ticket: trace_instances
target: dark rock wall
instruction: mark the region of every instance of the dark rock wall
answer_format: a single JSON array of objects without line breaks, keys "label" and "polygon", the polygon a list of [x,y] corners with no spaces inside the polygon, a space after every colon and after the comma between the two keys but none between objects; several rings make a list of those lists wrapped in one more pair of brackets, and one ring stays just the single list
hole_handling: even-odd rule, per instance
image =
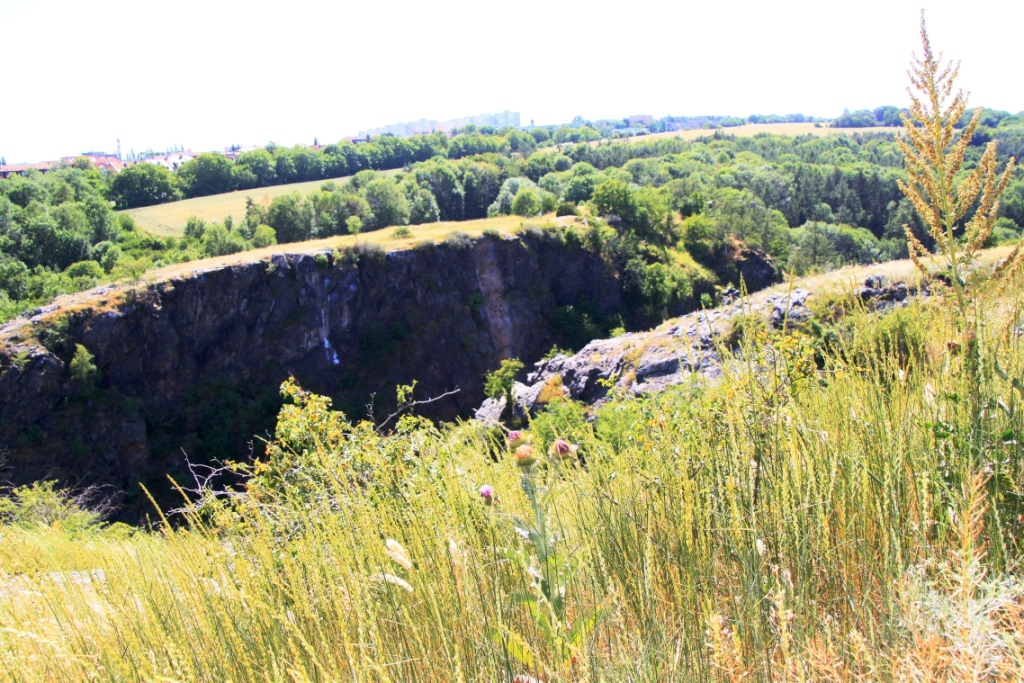
[{"label": "dark rock wall", "polygon": [[[106,484],[127,492],[124,510],[142,509],[136,481],[147,481],[160,498],[168,492],[167,472],[182,480],[185,452],[193,462],[244,454],[251,436],[272,430],[278,384],[293,374],[304,388],[336,398],[335,406],[358,418],[364,416],[372,393],[377,416],[388,413],[396,385],[418,380],[418,399],[458,388],[459,393],[423,409],[430,418],[449,419],[468,414],[482,401],[482,377],[509,356],[534,361],[554,344],[549,315],[558,307],[589,299],[612,311],[619,305],[618,280],[599,257],[549,238],[529,234],[519,238],[482,238],[466,249],[443,245],[362,258],[358,265],[337,264],[332,256],[326,267],[318,267],[314,254],[274,256],[272,260],[229,267],[151,285],[130,304],[79,306],[62,313],[67,325],[49,351],[34,341],[42,322],[17,321],[0,329],[6,347],[0,355],[0,453],[5,469],[0,477],[16,484],[52,476],[72,484]],[[71,378],[68,365],[78,343],[91,351],[102,376],[95,390],[85,393]]]}]

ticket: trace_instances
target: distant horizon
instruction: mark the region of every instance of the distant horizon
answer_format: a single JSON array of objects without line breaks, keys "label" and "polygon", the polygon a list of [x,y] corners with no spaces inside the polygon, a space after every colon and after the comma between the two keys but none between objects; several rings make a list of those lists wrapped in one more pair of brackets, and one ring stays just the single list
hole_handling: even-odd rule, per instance
[{"label": "distant horizon", "polygon": [[[272,144],[289,147],[297,145],[335,144],[348,138],[359,137],[359,134],[343,135],[340,139],[321,140],[315,134],[307,141],[300,140],[290,145],[270,140],[263,143],[240,144],[234,141],[214,148],[200,149],[183,142],[173,143],[163,149],[157,149],[150,146],[142,149],[126,149],[122,143],[122,157],[127,157],[132,150],[136,155],[151,151],[157,155],[173,153],[180,151],[198,153],[223,153],[225,149],[237,145],[241,148],[262,147]],[[829,121],[839,117],[827,117],[795,111],[791,112],[753,113],[742,116],[731,114],[666,114],[662,116],[640,113],[632,113],[618,117],[596,118],[584,117],[584,122],[591,123],[606,121],[620,121],[631,116],[651,116],[656,121],[666,118],[740,118],[747,119],[752,116],[777,116],[798,115],[821,121]],[[13,160],[6,157],[0,149],[0,157],[6,161],[6,165],[18,165],[54,162],[73,157],[91,154],[100,154],[117,156],[117,140],[110,149],[90,149],[46,158]],[[528,124],[522,119],[519,129],[560,127],[572,125],[570,121],[555,123],[540,123]],[[398,125],[423,119],[413,119],[407,122],[398,122],[383,125]],[[427,117],[426,121],[437,121]],[[506,111],[517,113],[515,109]],[[876,105],[880,106],[897,106],[895,105]]]},{"label": "distant horizon", "polygon": [[803,0],[791,0],[782,5],[741,0],[727,8],[689,3],[654,3],[616,14],[582,11],[577,3],[525,0],[511,6],[444,0],[429,6],[398,0],[384,14],[372,3],[324,3],[319,0],[296,0],[260,11],[236,0],[180,0],[172,6],[119,0],[0,0],[0,38],[7,54],[21,56],[5,70],[5,106],[0,111],[0,155],[11,161],[50,160],[85,150],[111,151],[121,139],[122,150],[166,149],[180,143],[197,150],[218,150],[227,145],[308,144],[313,140],[335,141],[392,121],[412,121],[426,114],[444,121],[475,112],[501,112],[513,104],[525,121],[564,123],[581,114],[595,121],[645,112],[653,116],[689,112],[769,113],[801,112],[824,118],[884,104],[905,106],[911,52],[920,52],[918,14],[923,4],[934,48],[963,63],[958,85],[972,92],[971,102],[1013,112],[1024,110],[1024,90],[1015,86],[1017,28],[1024,23],[1024,4],[981,0],[968,7],[952,0],[863,0],[855,10]]}]

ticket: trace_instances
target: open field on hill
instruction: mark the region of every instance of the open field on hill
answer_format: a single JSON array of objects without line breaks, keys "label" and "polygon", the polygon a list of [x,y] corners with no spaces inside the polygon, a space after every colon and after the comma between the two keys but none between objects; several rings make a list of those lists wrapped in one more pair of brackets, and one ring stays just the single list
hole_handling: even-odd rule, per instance
[{"label": "open field on hill", "polygon": [[790,136],[810,135],[821,136],[829,136],[845,134],[851,135],[857,133],[892,133],[902,131],[901,127],[842,128],[818,127],[813,123],[780,123],[778,124],[751,124],[714,130],[698,129],[652,134],[628,138],[627,142],[641,142],[651,140],[677,138],[688,140],[693,140],[720,132],[724,135],[734,135],[740,137],[752,137],[761,133]]},{"label": "open field on hill", "polygon": [[[349,181],[351,175],[339,178],[319,180],[257,188],[201,197],[123,211],[133,217],[138,225],[148,232],[161,237],[172,236],[181,238],[187,218],[194,215],[208,223],[221,221],[230,214],[237,223],[245,216],[246,198],[251,197],[257,201],[269,201],[276,197],[296,191],[304,195],[319,189],[326,182],[332,181],[339,184]],[[397,170],[381,172],[382,176],[397,173]]]},{"label": "open field on hill", "polygon": [[[181,238],[187,218],[194,215],[207,222],[222,221],[228,214],[238,221],[245,215],[246,198],[251,197],[258,201],[269,201],[278,196],[297,191],[303,195],[316,190],[327,180],[312,181],[244,190],[196,198],[124,211],[133,217],[139,226],[148,232],[161,237],[172,236]],[[724,134],[749,137],[762,133],[790,136],[808,135],[827,136],[843,134],[882,132],[898,132],[901,128],[884,127],[853,129],[817,127],[812,123],[784,123],[780,124],[752,124],[719,130]],[[629,143],[671,138],[691,140],[715,134],[714,130],[697,129],[632,137],[624,140]],[[351,176],[329,179],[339,184],[347,181]],[[398,173],[399,169],[380,172],[384,175]]]}]

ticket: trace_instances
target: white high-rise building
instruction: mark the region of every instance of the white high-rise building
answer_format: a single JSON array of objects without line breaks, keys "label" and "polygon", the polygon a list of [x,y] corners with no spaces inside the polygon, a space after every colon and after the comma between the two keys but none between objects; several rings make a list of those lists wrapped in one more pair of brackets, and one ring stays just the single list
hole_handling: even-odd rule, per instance
[{"label": "white high-rise building", "polygon": [[439,131],[449,133],[453,130],[472,125],[479,127],[488,126],[497,129],[510,127],[519,129],[520,125],[520,113],[507,111],[499,113],[464,117],[443,121],[423,119],[402,123],[398,123],[366,130],[360,131],[359,136],[377,137],[383,135],[393,135],[397,137],[407,137],[420,134],[427,134]]}]

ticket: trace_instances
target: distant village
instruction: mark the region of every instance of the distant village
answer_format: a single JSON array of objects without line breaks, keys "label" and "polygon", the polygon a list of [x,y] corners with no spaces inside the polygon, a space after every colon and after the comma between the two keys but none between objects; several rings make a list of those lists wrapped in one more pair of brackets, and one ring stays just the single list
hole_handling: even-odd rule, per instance
[{"label": "distant village", "polygon": [[[565,125],[576,126],[591,125],[605,137],[626,137],[654,133],[680,131],[701,128],[715,128],[746,123],[745,119],[721,116],[675,117],[669,116],[657,119],[649,115],[633,115],[618,119],[587,121],[578,116],[569,124],[535,126],[533,119],[527,127],[520,124],[520,112],[505,112],[464,117],[442,121],[424,119],[387,125],[361,131],[357,135],[342,139],[355,144],[364,143],[375,137],[390,136],[402,138],[439,132],[451,135],[466,129],[499,129],[511,127],[527,131],[537,127],[551,128]],[[86,152],[52,161],[34,163],[0,164],[0,179],[14,175],[24,175],[31,170],[45,173],[83,157],[104,174],[117,174],[126,166],[136,163],[151,163],[160,165],[173,172],[183,164],[194,159],[199,153],[186,148],[156,154],[150,150],[139,154],[130,153],[126,156],[121,155],[119,140],[117,153],[99,152]],[[233,145],[224,148],[222,154],[233,161],[239,154],[259,148]],[[315,142],[310,148],[318,149],[322,146]]]}]

